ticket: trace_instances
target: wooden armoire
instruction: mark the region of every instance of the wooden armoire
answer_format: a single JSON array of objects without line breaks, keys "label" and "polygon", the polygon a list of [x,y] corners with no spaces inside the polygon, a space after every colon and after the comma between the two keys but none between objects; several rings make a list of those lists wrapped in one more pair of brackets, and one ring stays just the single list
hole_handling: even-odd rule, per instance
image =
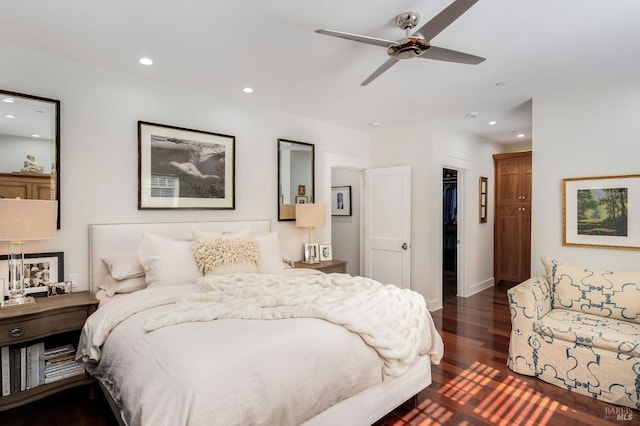
[{"label": "wooden armoire", "polygon": [[531,227],[532,151],[520,151],[515,152],[493,155],[494,160],[495,180],[494,263],[494,274],[495,282],[505,281],[519,283],[530,277],[531,265]]}]

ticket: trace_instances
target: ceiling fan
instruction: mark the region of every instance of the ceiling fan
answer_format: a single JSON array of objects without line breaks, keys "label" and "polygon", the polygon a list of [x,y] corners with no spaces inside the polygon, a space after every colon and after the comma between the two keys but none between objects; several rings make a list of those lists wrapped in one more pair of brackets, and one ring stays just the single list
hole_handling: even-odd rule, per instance
[{"label": "ceiling fan", "polygon": [[432,46],[429,42],[442,31],[475,4],[479,0],[456,0],[411,35],[410,31],[417,26],[420,18],[419,14],[415,12],[406,12],[397,16],[396,23],[406,33],[405,37],[397,42],[378,38],[325,29],[319,29],[315,32],[322,34],[387,48],[387,54],[391,57],[360,84],[365,86],[382,74],[401,59],[420,58],[476,65],[486,60],[484,58],[448,49]]}]

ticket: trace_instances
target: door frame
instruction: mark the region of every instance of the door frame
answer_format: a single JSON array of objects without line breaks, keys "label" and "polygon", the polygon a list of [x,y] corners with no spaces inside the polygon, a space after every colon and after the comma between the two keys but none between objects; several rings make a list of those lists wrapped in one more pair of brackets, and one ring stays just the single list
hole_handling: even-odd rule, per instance
[{"label": "door frame", "polygon": [[[331,201],[331,172],[332,168],[339,168],[350,169],[360,171],[360,196],[359,200],[360,206],[364,206],[364,170],[371,168],[370,160],[351,156],[332,153],[324,153],[321,158],[322,163],[318,169],[322,170],[321,183],[323,184],[316,189],[318,193],[318,188],[322,188],[322,192],[323,198],[328,205]],[[360,208],[360,228],[359,232],[360,242],[360,268],[359,275],[362,275],[364,271],[364,209]],[[331,209],[327,207],[327,226],[323,227],[323,241],[331,242]]]},{"label": "door frame", "polygon": [[460,242],[457,248],[457,296],[462,297],[467,297],[469,293],[466,283],[466,249],[465,238],[466,204],[466,185],[467,177],[472,165],[471,161],[449,156],[437,155],[435,161],[435,165],[433,169],[433,204],[436,208],[433,229],[433,251],[435,255],[434,280],[436,284],[437,310],[443,306],[443,269],[442,265],[443,259],[443,250],[442,246],[443,234],[443,212],[442,179],[443,168],[457,170],[457,238]]}]

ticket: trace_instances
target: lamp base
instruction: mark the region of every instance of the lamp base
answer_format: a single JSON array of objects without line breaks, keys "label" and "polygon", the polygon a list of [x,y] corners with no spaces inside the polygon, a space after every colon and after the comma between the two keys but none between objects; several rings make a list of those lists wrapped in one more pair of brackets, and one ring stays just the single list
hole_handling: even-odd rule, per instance
[{"label": "lamp base", "polygon": [[311,260],[303,260],[303,263],[308,264],[315,264],[320,263],[320,261],[315,259]]},{"label": "lamp base", "polygon": [[27,305],[31,305],[35,304],[35,299],[30,296],[26,296],[22,295],[14,298],[10,298],[4,301],[1,307],[2,308],[19,307]]}]

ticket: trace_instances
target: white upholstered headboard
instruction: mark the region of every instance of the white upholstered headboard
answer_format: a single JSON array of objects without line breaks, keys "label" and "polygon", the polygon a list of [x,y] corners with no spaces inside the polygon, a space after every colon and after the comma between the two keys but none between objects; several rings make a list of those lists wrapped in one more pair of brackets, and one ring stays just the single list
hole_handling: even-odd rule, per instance
[{"label": "white upholstered headboard", "polygon": [[271,229],[271,222],[267,220],[254,220],[250,221],[198,222],[135,223],[89,224],[89,288],[92,293],[96,293],[101,279],[109,273],[101,259],[119,253],[135,251],[144,233],[149,232],[180,240],[188,240],[193,238],[192,233],[195,230],[220,233],[235,232],[245,229],[249,229],[251,233],[259,235],[269,233]]}]

